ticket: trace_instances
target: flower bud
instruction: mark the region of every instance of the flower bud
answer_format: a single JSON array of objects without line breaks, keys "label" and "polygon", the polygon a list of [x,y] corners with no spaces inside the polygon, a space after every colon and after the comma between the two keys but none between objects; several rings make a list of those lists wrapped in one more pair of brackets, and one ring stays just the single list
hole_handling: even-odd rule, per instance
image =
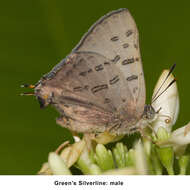
[{"label": "flower bud", "polygon": [[122,144],[124,143],[117,143],[114,149],[113,150],[113,154],[118,168],[124,168],[126,165],[126,161],[127,147]]},{"label": "flower bud", "polygon": [[48,162],[52,172],[53,172],[54,175],[71,175],[71,173],[69,169],[67,167],[63,159],[61,159],[61,157],[55,153],[53,152],[51,153],[49,153]]},{"label": "flower bud", "polygon": [[174,173],[173,169],[174,157],[174,152],[172,147],[157,147],[156,150],[160,160],[163,166],[167,169],[168,173],[168,174],[173,175]]},{"label": "flower bud", "polygon": [[96,148],[96,152],[94,156],[94,157],[100,168],[104,171],[114,168],[114,163],[112,153],[111,151],[106,149],[104,145],[100,144],[97,144]]}]

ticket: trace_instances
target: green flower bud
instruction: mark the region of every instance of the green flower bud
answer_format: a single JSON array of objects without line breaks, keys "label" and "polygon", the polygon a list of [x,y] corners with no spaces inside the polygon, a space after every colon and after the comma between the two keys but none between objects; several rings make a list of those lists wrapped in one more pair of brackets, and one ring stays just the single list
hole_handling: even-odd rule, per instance
[{"label": "green flower bud", "polygon": [[84,173],[82,174],[89,175],[96,175],[101,174],[101,169],[94,163],[93,162],[91,158],[90,157],[87,147],[85,147],[85,148],[81,154],[77,162],[77,167]]},{"label": "green flower bud", "polygon": [[100,168],[104,171],[114,168],[114,163],[112,153],[111,151],[106,149],[104,145],[100,144],[97,144],[96,148],[96,152],[94,156],[95,159]]},{"label": "green flower bud", "polygon": [[48,161],[49,165],[51,170],[54,175],[71,175],[71,173],[69,169],[67,167],[63,159],[61,159],[61,157],[55,153],[53,152],[49,154]]},{"label": "green flower bud", "polygon": [[126,155],[126,161],[125,165],[128,166],[134,166],[134,161],[135,163],[134,156],[135,158],[134,151],[135,150],[131,149],[126,153],[125,157]]},{"label": "green flower bud", "polygon": [[88,147],[85,147],[79,158],[77,162],[77,167],[84,173],[82,174],[89,175],[96,175],[101,174],[101,169],[94,163],[93,162],[90,156],[90,154],[87,148]]},{"label": "green flower bud", "polygon": [[113,150],[113,154],[118,168],[124,168],[126,165],[126,161],[127,147],[122,144],[124,143],[117,143],[114,149]]},{"label": "green flower bud", "polygon": [[137,173],[141,175],[145,175],[148,174],[148,170],[146,156],[143,145],[141,141],[142,140],[140,140],[136,142],[134,146],[135,163],[135,167],[137,171]]},{"label": "green flower bud", "polygon": [[160,141],[164,141],[168,140],[169,136],[170,138],[170,133],[164,128],[163,127],[159,127],[158,132],[157,130],[157,135],[158,139],[156,140]]},{"label": "green flower bud", "polygon": [[156,150],[160,160],[164,167],[167,169],[168,173],[168,174],[173,175],[174,173],[173,169],[174,157],[174,152],[172,147],[157,147]]}]

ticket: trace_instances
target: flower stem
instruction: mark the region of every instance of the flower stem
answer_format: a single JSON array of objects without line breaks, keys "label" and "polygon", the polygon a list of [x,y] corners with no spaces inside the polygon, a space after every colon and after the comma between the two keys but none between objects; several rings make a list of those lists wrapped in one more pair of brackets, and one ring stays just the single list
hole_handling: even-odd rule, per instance
[{"label": "flower stem", "polygon": [[190,159],[190,156],[188,155],[184,155],[180,157],[179,160],[180,173],[178,174],[182,175],[185,175],[186,174],[186,170]]},{"label": "flower stem", "polygon": [[173,167],[170,167],[166,168],[169,175],[174,175],[174,172]]}]

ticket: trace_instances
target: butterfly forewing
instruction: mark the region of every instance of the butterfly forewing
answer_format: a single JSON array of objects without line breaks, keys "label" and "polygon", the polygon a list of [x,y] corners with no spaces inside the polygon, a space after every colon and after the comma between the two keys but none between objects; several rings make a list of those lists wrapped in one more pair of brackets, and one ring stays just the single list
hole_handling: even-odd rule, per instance
[{"label": "butterfly forewing", "polygon": [[[121,87],[119,91],[121,95],[127,95],[127,98],[124,98],[124,102],[128,102],[137,110],[138,118],[142,113],[144,108],[145,100],[145,91],[144,76],[142,68],[137,27],[131,15],[127,9],[119,9],[121,10],[114,11],[106,15],[96,22],[84,36],[81,40],[77,47],[73,50],[74,52],[87,51],[95,52],[102,55],[110,60],[114,61],[115,67],[119,69],[121,81]],[[127,106],[126,103],[123,103],[123,105]],[[125,85],[128,88],[124,88]]]}]

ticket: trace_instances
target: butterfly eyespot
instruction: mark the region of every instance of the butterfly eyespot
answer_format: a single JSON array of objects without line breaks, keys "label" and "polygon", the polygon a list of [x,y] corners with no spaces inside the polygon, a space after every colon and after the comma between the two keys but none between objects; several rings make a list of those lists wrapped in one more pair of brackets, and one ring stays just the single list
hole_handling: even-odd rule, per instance
[{"label": "butterfly eyespot", "polygon": [[165,123],[168,124],[171,122],[171,119],[165,119]]}]

